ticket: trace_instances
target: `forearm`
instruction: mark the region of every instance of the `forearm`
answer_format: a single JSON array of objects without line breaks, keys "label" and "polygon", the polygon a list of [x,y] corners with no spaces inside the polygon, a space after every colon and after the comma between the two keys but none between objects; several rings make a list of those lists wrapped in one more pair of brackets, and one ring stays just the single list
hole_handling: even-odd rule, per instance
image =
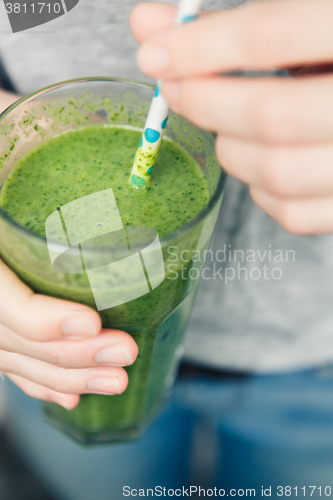
[{"label": "forearm", "polygon": [[20,98],[20,96],[14,93],[10,92],[0,89],[0,113],[2,112],[13,103]]}]

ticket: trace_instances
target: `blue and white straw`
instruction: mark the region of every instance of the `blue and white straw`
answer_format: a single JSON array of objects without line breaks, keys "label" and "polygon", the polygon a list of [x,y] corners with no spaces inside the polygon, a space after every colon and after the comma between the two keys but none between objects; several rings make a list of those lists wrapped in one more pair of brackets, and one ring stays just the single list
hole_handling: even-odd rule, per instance
[{"label": "blue and white straw", "polygon": [[[130,178],[131,185],[136,188],[144,188],[149,182],[167,121],[169,112],[168,104],[161,94],[161,79],[157,83],[154,96],[151,103],[146,122],[143,134],[141,138],[138,150],[136,152]],[[195,20],[198,16],[203,0],[180,0],[177,15],[175,20],[175,24],[183,24]]]}]

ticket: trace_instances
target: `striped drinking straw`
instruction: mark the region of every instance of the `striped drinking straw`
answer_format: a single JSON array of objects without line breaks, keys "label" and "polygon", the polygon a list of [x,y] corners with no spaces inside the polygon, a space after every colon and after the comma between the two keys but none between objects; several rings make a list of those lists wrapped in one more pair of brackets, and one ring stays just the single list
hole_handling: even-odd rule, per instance
[{"label": "striped drinking straw", "polygon": [[[138,188],[146,187],[149,182],[167,121],[169,112],[168,104],[161,94],[161,79],[157,83],[154,96],[151,103],[144,129],[140,142],[139,147],[136,152],[130,178],[130,182],[133,187]],[[176,17],[175,24],[183,24],[191,21],[197,18],[202,4],[203,0],[180,0]]]}]

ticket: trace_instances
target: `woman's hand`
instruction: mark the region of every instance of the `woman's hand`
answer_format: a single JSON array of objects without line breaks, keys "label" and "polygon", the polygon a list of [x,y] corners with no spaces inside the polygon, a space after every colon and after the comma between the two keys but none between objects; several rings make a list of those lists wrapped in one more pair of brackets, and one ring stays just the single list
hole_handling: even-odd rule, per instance
[{"label": "woman's hand", "polygon": [[333,232],[333,74],[304,76],[293,79],[270,78],[260,79],[219,76],[218,73],[244,68],[265,69],[327,64],[333,62],[333,4],[331,0],[282,0],[247,4],[231,10],[205,13],[198,20],[182,26],[172,27],[176,7],[165,4],[142,3],[137,5],[131,16],[132,31],[142,45],[137,56],[141,70],[155,78],[163,78],[162,92],[173,110],[189,119],[200,127],[217,132],[216,152],[218,160],[228,172],[249,185],[252,197],[257,204],[289,231],[296,234],[310,234],[329,233]]},{"label": "woman's hand", "polygon": [[72,409],[79,403],[79,395],[85,393],[108,394],[119,394],[126,389],[128,381],[126,371],[121,367],[133,364],[139,349],[132,337],[125,332],[114,330],[101,330],[101,321],[97,312],[83,305],[42,295],[36,294],[18,279],[14,273],[0,261],[0,370],[27,394],[35,398],[55,402],[67,409]]}]

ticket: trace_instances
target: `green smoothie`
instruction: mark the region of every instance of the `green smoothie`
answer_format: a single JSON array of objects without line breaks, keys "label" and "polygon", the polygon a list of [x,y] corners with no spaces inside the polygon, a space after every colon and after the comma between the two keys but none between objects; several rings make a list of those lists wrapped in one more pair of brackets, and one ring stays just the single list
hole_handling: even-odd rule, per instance
[{"label": "green smoothie", "polygon": [[[0,193],[0,206],[13,220],[33,233],[45,237],[45,220],[57,208],[82,197],[109,188],[113,189],[123,224],[131,226],[146,226],[156,229],[160,239],[180,229],[199,214],[207,204],[209,197],[208,180],[195,160],[176,142],[163,139],[148,189],[134,189],[128,182],[135,152],[140,140],[141,132],[128,128],[94,125],[61,134],[46,141],[20,159],[7,177]],[[187,281],[180,272],[175,279],[175,266],[172,274],[166,267],[166,277],[162,283],[148,294],[124,304],[100,312],[104,328],[117,328],[129,332],[139,345],[139,354],[135,363],[127,369],[129,376],[129,385],[125,392],[118,396],[83,395],[77,408],[69,412],[56,405],[48,405],[47,410],[50,417],[71,434],[86,441],[98,441],[94,436],[121,438],[122,433],[134,436],[157,412],[161,403],[161,396],[172,382],[173,364],[195,294],[189,290]],[[2,252],[2,257],[15,272],[37,292],[68,299],[96,307],[86,274],[67,275],[59,273],[59,280],[51,268],[52,281],[47,271],[43,277],[17,264],[10,255]],[[183,244],[187,251],[195,248],[201,231],[193,230]],[[193,265],[190,258],[185,264],[189,269]],[[163,248],[164,256],[167,259],[167,248]]]}]

